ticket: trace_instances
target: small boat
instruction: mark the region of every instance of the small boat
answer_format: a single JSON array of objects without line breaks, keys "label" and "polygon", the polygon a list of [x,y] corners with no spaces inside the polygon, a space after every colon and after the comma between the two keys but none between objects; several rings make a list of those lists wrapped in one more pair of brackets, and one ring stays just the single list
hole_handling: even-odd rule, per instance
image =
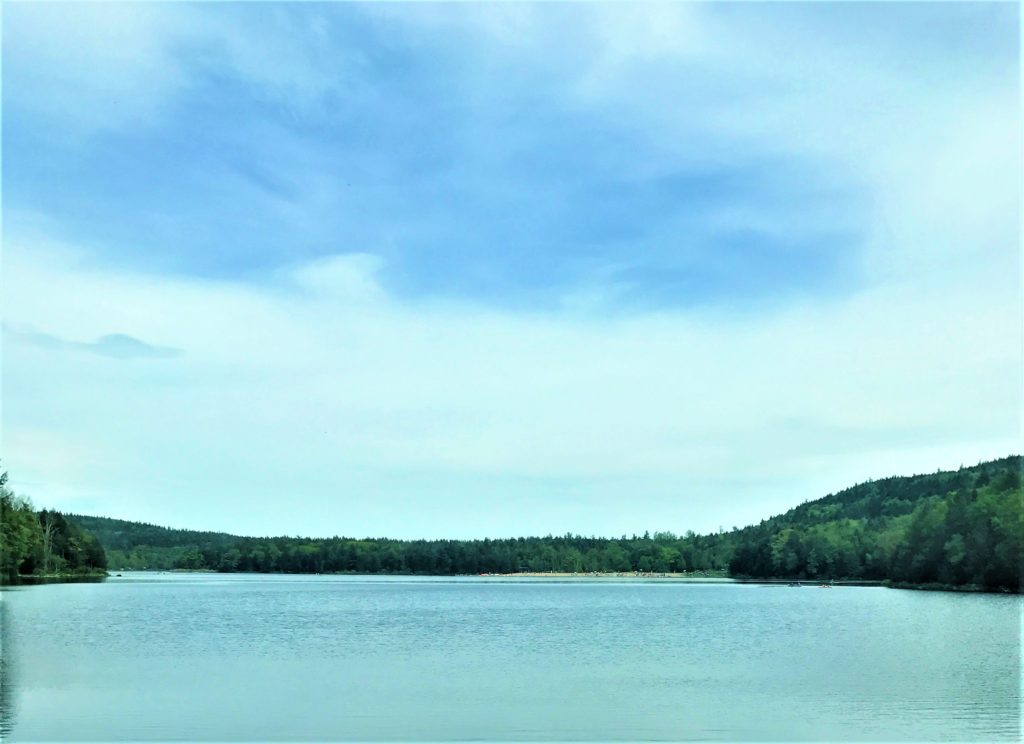
[{"label": "small boat", "polygon": [[786,585],[789,587],[801,587],[802,585],[801,583],[797,582],[791,582]]},{"label": "small boat", "polygon": [[828,584],[822,584],[817,587],[820,588],[828,589],[832,588],[832,585]]}]

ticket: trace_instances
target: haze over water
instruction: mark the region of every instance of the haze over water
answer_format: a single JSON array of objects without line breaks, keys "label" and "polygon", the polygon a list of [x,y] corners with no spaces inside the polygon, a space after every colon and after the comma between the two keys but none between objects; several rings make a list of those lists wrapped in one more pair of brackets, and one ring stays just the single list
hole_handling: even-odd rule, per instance
[{"label": "haze over water", "polygon": [[877,588],[800,588],[634,581],[564,581],[457,578],[130,574],[98,584],[48,585],[3,591],[2,735],[7,741],[298,740],[1017,740],[1020,736],[1020,597],[903,591]]}]

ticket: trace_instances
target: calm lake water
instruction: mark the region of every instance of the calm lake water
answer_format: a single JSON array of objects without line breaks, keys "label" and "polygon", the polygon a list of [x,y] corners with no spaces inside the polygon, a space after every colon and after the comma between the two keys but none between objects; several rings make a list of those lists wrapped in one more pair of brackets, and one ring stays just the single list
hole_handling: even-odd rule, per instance
[{"label": "calm lake water", "polygon": [[2,591],[3,653],[0,730],[6,741],[163,740],[838,740],[1017,740],[1021,734],[1021,598],[857,588],[830,589],[645,582],[166,574],[132,574],[97,584],[63,584]]}]

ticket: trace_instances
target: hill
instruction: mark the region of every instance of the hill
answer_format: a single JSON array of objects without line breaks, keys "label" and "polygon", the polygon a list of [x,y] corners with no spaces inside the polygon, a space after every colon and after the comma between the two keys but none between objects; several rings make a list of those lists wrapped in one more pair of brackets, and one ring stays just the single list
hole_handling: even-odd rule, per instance
[{"label": "hill", "polygon": [[1021,457],[1013,456],[953,471],[907,477],[894,477],[861,484],[800,506],[733,535],[735,546],[729,569],[733,574],[757,577],[782,576],[817,578],[844,576],[921,584],[974,585],[986,587],[1019,589],[1024,548],[1024,512],[1021,487]]},{"label": "hill", "polygon": [[749,527],[710,535],[659,533],[609,539],[574,535],[488,540],[418,540],[277,537],[259,538],[167,528],[100,517],[69,515],[69,519],[96,535],[106,550],[112,568],[208,569],[224,571],[467,574],[529,571],[602,572],[729,572],[734,576],[804,579],[873,579],[920,584],[939,584],[1019,591],[1024,540],[1020,456],[1013,456],[957,470],[872,481],[811,501]]}]

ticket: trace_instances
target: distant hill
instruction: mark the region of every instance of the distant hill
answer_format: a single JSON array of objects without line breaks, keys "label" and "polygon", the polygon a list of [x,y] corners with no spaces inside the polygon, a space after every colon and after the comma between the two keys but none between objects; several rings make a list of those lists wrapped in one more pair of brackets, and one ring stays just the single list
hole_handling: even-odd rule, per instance
[{"label": "distant hill", "polygon": [[573,535],[489,540],[404,541],[387,539],[323,538],[249,538],[220,533],[174,529],[101,517],[68,515],[69,519],[95,535],[106,549],[111,568],[207,569],[231,571],[465,574],[531,571],[602,572],[729,572],[735,576],[818,580],[839,579],[873,579],[916,584],[940,584],[1020,591],[1024,548],[1024,509],[1021,486],[1022,457],[1013,456],[956,470],[870,481],[801,505],[749,527],[711,535],[659,533],[613,539]]},{"label": "distant hill", "polygon": [[759,577],[779,576],[819,578],[837,576],[881,579],[918,584],[972,585],[1019,589],[1024,553],[1024,505],[1021,488],[1022,457],[1013,456],[957,470],[867,482],[811,502],[729,535],[735,546],[729,566],[732,574]]},{"label": "distant hill", "polygon": [[170,548],[185,545],[223,545],[240,538],[232,534],[171,528],[140,522],[135,522],[112,518],[71,514],[67,517],[99,537],[106,549],[126,551],[141,545],[156,547]]},{"label": "distant hill", "polygon": [[[97,537],[106,550],[109,565],[113,568],[142,569],[168,569],[179,567],[185,556],[201,549],[209,557],[219,555],[243,538],[231,534],[170,528],[146,523],[103,517],[73,514],[67,514],[67,518]],[[193,566],[216,568],[219,562],[209,566],[203,565]]]}]

